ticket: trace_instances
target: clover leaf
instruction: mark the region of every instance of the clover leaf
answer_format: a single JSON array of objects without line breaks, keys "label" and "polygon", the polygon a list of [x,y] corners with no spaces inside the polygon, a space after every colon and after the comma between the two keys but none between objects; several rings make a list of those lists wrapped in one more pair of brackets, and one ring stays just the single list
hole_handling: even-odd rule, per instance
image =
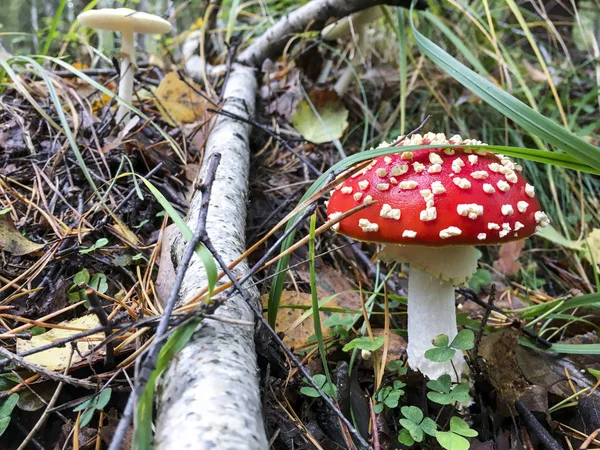
[{"label": "clover leaf", "polygon": [[403,444],[409,446],[413,445],[416,442],[422,442],[425,434],[436,436],[437,424],[429,417],[424,418],[423,413],[418,407],[412,406],[405,406],[401,408],[401,412],[404,417],[399,420],[400,424],[403,428],[398,435],[398,441]]}]

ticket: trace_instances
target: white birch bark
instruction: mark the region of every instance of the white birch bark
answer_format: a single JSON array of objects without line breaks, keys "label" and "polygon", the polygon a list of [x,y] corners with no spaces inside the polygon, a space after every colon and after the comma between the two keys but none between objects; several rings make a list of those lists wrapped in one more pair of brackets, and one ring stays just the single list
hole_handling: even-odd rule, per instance
[{"label": "white birch bark", "polygon": [[[186,348],[176,356],[163,376],[159,397],[155,441],[155,449],[178,449],[259,450],[267,449],[268,445],[262,417],[253,327],[207,320],[201,325]],[[207,221],[207,232],[216,249],[226,262],[230,263],[244,251],[249,159],[248,125],[220,115],[206,144],[205,162],[213,152],[221,153],[222,157],[213,186]],[[223,109],[240,116],[250,118],[254,116],[256,85],[254,70],[237,66],[231,74],[225,92]],[[180,291],[180,298],[184,301],[207,284],[202,262],[195,256],[191,262]],[[255,317],[240,295],[234,295],[215,312],[217,316],[253,322]],[[202,198],[199,192],[192,200],[187,225],[194,230]],[[175,264],[181,259],[185,246],[184,240],[177,236],[170,250]],[[234,271],[237,276],[243,274],[248,268],[245,262],[238,265]],[[258,302],[259,294],[255,287],[246,286],[253,299]],[[203,165],[199,176],[203,179],[206,169]]]},{"label": "white birch bark", "polygon": [[[253,336],[254,330],[250,327],[206,320],[200,327],[186,348],[176,356],[162,377],[159,393],[155,439],[155,449],[267,450],[268,444],[263,423]],[[213,152],[221,152],[222,158],[213,187],[207,222],[207,230],[214,246],[228,264],[243,252],[245,245],[245,228],[249,159],[248,137],[250,128],[242,123],[220,115],[206,145],[205,162]],[[225,90],[224,109],[243,117],[253,119],[257,87],[254,73],[251,67],[260,67],[266,58],[276,58],[294,33],[303,32],[310,23],[313,29],[319,29],[332,17],[342,17],[367,7],[381,4],[398,5],[407,0],[314,0],[284,18],[251,45],[237,60]],[[194,256],[179,294],[181,299],[187,299],[206,285],[206,277],[201,262]],[[248,321],[254,321],[251,310],[237,294],[217,309],[217,315]],[[161,263],[171,259],[176,269],[186,244],[176,237],[171,250],[166,244],[161,257]],[[202,197],[199,193],[192,199],[187,225],[194,230]],[[239,276],[247,270],[246,262],[237,266],[234,273]],[[164,293],[168,287],[168,276],[159,274]],[[248,287],[250,295],[258,302],[259,296],[256,289]],[[200,178],[205,173],[206,167],[200,170]]]}]

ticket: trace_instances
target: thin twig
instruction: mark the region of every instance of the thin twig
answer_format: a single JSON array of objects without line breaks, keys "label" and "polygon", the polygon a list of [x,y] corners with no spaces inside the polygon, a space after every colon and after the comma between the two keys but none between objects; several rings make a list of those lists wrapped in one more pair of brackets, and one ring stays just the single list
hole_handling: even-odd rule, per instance
[{"label": "thin twig", "polygon": [[0,346],[0,355],[4,357],[16,365],[30,371],[44,376],[51,380],[85,388],[88,389],[97,389],[97,383],[95,383],[71,377],[67,375],[62,375],[45,369],[35,364],[28,362],[23,358],[12,353]]},{"label": "thin twig", "polygon": [[541,424],[530,410],[525,406],[521,400],[515,400],[515,406],[520,416],[528,427],[540,440],[545,447],[550,450],[562,450],[563,448],[550,434]]},{"label": "thin twig", "polygon": [[156,330],[153,343],[147,351],[145,360],[140,364],[139,376],[137,376],[135,389],[131,393],[108,450],[118,450],[121,444],[133,415],[136,400],[142,393],[155,368],[163,337],[167,331],[170,316],[174,308],[179,295],[179,291],[189,264],[195,252],[196,247],[201,241],[202,234],[206,234],[206,222],[212,187],[221,155],[218,153],[214,153],[208,163],[208,168],[204,181],[198,188],[203,194],[202,203],[199,213],[197,225],[193,235],[187,245],[178,269],[176,278],[165,306],[163,315]]},{"label": "thin twig", "polygon": [[495,298],[496,288],[495,284],[492,284],[488,301],[484,314],[482,318],[478,332],[475,339],[473,350],[473,355],[472,359],[476,367],[479,369],[478,364],[478,357],[480,344],[485,330],[485,327],[493,309],[494,305]]}]

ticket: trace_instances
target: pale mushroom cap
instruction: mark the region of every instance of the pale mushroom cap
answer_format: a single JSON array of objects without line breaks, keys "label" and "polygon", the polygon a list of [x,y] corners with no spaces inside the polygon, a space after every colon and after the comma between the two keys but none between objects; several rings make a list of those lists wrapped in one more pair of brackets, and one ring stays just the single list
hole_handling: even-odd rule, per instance
[{"label": "pale mushroom cap", "polygon": [[77,17],[81,25],[95,29],[101,29],[113,31],[123,31],[132,29],[133,32],[147,34],[164,34],[171,31],[172,25],[167,21],[159,16],[137,11],[127,8],[118,8],[116,9],[108,8],[85,11]]}]

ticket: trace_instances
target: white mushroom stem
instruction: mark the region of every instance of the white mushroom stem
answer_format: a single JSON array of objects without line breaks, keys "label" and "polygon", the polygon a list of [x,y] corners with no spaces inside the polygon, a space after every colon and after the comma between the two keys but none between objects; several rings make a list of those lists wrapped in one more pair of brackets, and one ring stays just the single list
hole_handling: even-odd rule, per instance
[{"label": "white mushroom stem", "polygon": [[434,347],[432,342],[439,334],[446,334],[451,341],[457,334],[454,285],[461,284],[468,280],[477,269],[477,252],[474,246],[424,247],[419,246],[386,245],[379,253],[378,258],[386,262],[405,262],[411,265],[409,276],[408,295],[408,362],[410,367],[420,372],[431,379],[435,379],[444,374],[450,375],[457,382],[467,367],[462,352],[458,350],[452,362],[434,362],[425,358],[425,352]]},{"label": "white mushroom stem", "polygon": [[425,358],[425,352],[433,347],[432,340],[440,334],[446,334],[451,340],[458,334],[456,320],[454,287],[452,283],[432,276],[416,267],[411,267],[409,275],[408,288],[408,344],[407,353],[409,366],[431,379],[435,379],[444,374],[449,374],[456,379],[454,368],[460,377],[466,365],[461,351],[457,353],[451,362],[433,362]]},{"label": "white mushroom stem", "polygon": [[[132,100],[133,92],[136,53],[134,43],[134,33],[133,28],[122,30],[122,37],[120,71],[119,96],[124,102],[131,104]],[[117,110],[115,119],[118,124],[122,121],[127,121],[129,113],[129,109],[124,104],[120,102]]]}]

